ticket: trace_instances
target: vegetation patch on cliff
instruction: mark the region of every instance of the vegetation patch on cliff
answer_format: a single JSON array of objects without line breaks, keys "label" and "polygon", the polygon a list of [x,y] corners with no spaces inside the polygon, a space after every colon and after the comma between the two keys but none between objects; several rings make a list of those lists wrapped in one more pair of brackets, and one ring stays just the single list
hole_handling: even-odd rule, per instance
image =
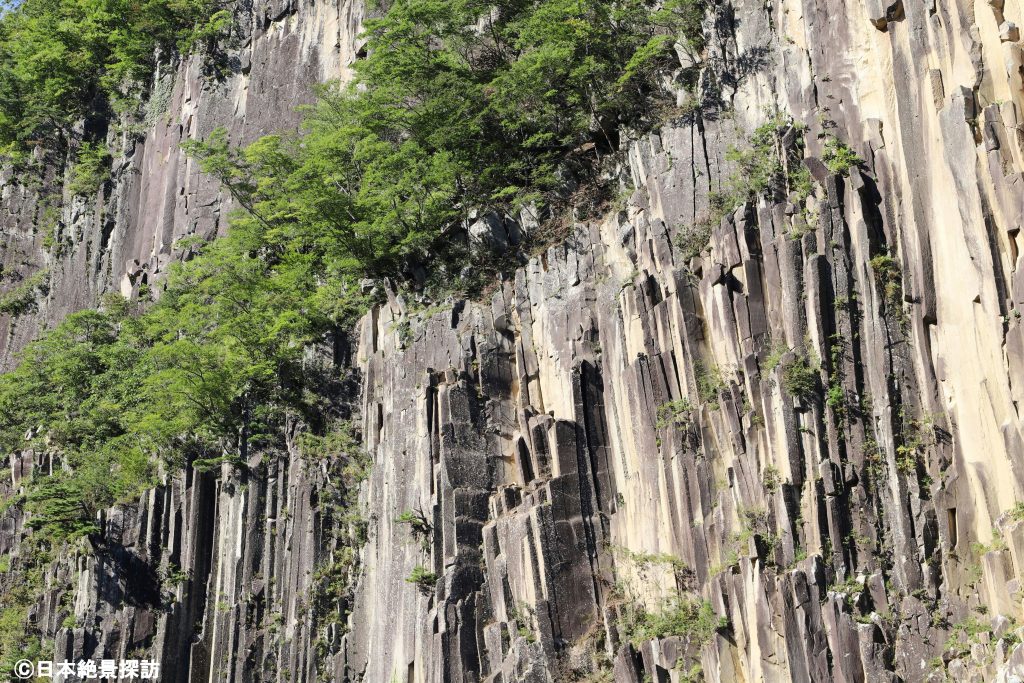
[{"label": "vegetation patch on cliff", "polygon": [[173,53],[186,53],[196,48],[211,50],[230,20],[230,13],[213,0],[23,0],[0,16],[0,154],[8,158],[21,159],[32,146],[59,147],[71,141],[77,123],[134,106],[151,78],[158,59],[166,59]]},{"label": "vegetation patch on cliff", "polygon": [[813,192],[814,186],[809,170],[802,162],[804,151],[804,126],[780,114],[776,114],[753,132],[746,146],[730,148],[725,158],[733,164],[735,170],[725,179],[720,190],[712,192],[708,199],[708,207],[693,225],[681,227],[676,234],[675,244],[686,261],[698,257],[709,245],[713,233],[725,218],[747,203],[756,201],[760,196],[778,200],[788,196],[796,205],[804,205]]},{"label": "vegetation patch on cliff", "polygon": [[232,148],[223,130],[186,146],[206,171],[217,177],[247,212],[238,222],[261,226],[261,241],[270,246],[320,251],[336,269],[369,277],[434,278],[450,289],[466,288],[461,270],[468,263],[466,227],[479,216],[512,217],[526,206],[539,215],[568,201],[574,185],[591,177],[598,156],[616,150],[622,132],[656,123],[658,104],[668,101],[656,78],[679,64],[672,45],[693,53],[701,49],[702,0],[671,0],[659,8],[642,0],[621,3],[556,0],[503,2],[485,12],[478,5],[427,0],[399,0],[385,7],[384,16],[366,22],[367,57],[355,64],[357,79],[347,86],[327,85],[298,136],[268,136],[242,150]]},{"label": "vegetation patch on cliff", "polygon": [[[227,237],[206,244],[190,239],[193,260],[173,266],[157,302],[144,311],[115,294],[98,310],[75,314],[24,352],[20,368],[0,378],[0,443],[7,450],[33,446],[55,452],[68,465],[61,476],[33,484],[25,501],[37,526],[59,537],[89,533],[97,510],[133,496],[151,482],[158,463],[171,469],[192,462],[246,462],[249,452],[280,440],[282,415],[295,413],[317,420],[316,373],[303,361],[305,350],[350,324],[371,301],[361,279],[389,277],[416,285],[424,270],[453,290],[469,257],[469,240],[459,236],[472,216],[555,202],[569,177],[590,167],[580,160],[588,149],[612,149],[625,126],[643,126],[657,93],[655,78],[675,60],[672,47],[698,52],[703,4],[698,0],[674,0],[660,7],[638,0],[622,3],[551,0],[507,3],[485,13],[477,5],[421,0],[399,0],[367,24],[368,57],[357,65],[358,81],[349,87],[326,86],[299,136],[266,136],[243,150],[233,148],[222,131],[186,147],[241,205]],[[90,76],[95,90],[138,77],[152,65],[142,58],[164,42],[185,46],[203,36],[214,15],[201,1],[149,8],[138,19],[154,23],[148,43],[126,47],[117,42],[96,46],[100,69]],[[18,31],[43,31],[35,25],[80,8],[69,0],[31,0],[5,23],[11,41]],[[85,147],[73,190],[85,193],[103,173],[103,149]],[[30,134],[53,132],[85,111],[69,110]],[[17,142],[30,133],[0,127],[0,141]],[[129,37],[143,25],[121,27]],[[67,22],[90,19],[71,13]],[[81,75],[64,74],[78,85]]]},{"label": "vegetation patch on cliff", "polygon": [[[384,278],[406,287],[466,293],[480,281],[466,267],[480,263],[471,238],[470,222],[492,215],[505,222],[525,208],[542,218],[570,204],[576,186],[594,181],[602,156],[618,149],[620,135],[655,124],[669,99],[659,80],[680,70],[676,51],[700,52],[703,0],[671,0],[667,3],[552,0],[502,2],[495,7],[430,0],[397,0],[366,24],[367,57],[358,63],[356,84],[325,86],[299,134],[266,136],[244,149],[234,148],[223,131],[185,147],[205,171],[217,177],[239,206],[226,237],[207,243],[194,237],[177,247],[191,258],[173,266],[151,302],[108,295],[99,309],[76,313],[27,348],[17,369],[0,377],[0,447],[8,452],[29,448],[47,452],[61,465],[56,476],[34,478],[14,503],[25,507],[38,541],[50,548],[98,530],[98,511],[138,496],[161,472],[191,465],[246,467],[253,452],[282,447],[285,420],[292,415],[322,435],[323,369],[308,362],[308,350],[339,336],[382,292]],[[136,102],[161,55],[212,45],[227,18],[208,0],[119,4],[117,0],[28,0],[0,20],[0,153],[16,161],[37,144],[78,153],[68,191],[86,196],[104,180],[110,159],[98,138],[75,139],[79,121],[107,117]],[[315,592],[326,623],[344,617],[353,566],[349,541],[358,540],[358,520],[345,518],[354,533],[339,540],[337,553],[318,569]],[[436,580],[425,567],[409,579],[425,590]],[[351,512],[342,491],[337,514]]]},{"label": "vegetation patch on cliff", "polygon": [[728,626],[728,619],[717,615],[709,602],[691,600],[684,598],[672,598],[664,602],[658,609],[649,612],[639,607],[634,607],[626,611],[623,627],[627,638],[636,646],[650,640],[675,636],[685,638],[697,646],[701,646],[710,641],[716,632]]}]

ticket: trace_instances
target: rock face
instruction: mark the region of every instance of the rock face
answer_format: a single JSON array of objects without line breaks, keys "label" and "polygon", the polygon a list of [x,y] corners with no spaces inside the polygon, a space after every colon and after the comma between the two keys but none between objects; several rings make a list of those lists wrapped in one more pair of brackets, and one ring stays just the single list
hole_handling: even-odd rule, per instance
[{"label": "rock face", "polygon": [[[0,318],[0,367],[11,367],[14,352],[69,313],[95,304],[104,292],[117,291],[130,295],[162,275],[171,261],[187,252],[174,244],[189,235],[209,239],[225,229],[232,202],[212,178],[200,174],[197,164],[178,149],[182,140],[205,137],[216,127],[227,128],[232,143],[245,144],[265,134],[297,128],[301,117],[296,108],[313,100],[312,85],[326,80],[347,78],[357,48],[362,16],[362,4],[337,1],[316,3],[294,0],[263,0],[253,3],[237,3],[229,75],[220,82],[208,74],[197,57],[159,74],[146,109],[147,130],[141,140],[113,127],[107,141],[122,153],[115,161],[111,180],[92,197],[61,197],[61,188],[32,189],[8,183],[2,189],[4,211],[0,215],[1,289],[8,292],[35,272],[45,272],[45,281],[26,315]],[[55,210],[47,210],[47,191],[56,194]]]},{"label": "rock face", "polygon": [[[626,198],[497,284],[487,300],[423,308],[395,293],[363,319],[340,366],[372,469],[360,493],[366,541],[327,504],[338,473],[292,448],[219,473],[183,472],[133,506],[108,512],[103,544],[54,563],[34,617],[61,657],[118,657],[144,649],[164,664],[164,680],[500,681],[653,680],[774,681],[1020,680],[1024,659],[1015,620],[1022,618],[1023,528],[1024,443],[1019,407],[1024,394],[1024,279],[1020,237],[1024,214],[1024,55],[1015,26],[1024,20],[1021,3],[790,1],[769,4],[739,0],[719,8],[706,57],[720,109],[700,110],[625,146],[618,176]],[[295,121],[290,109],[308,97],[309,83],[344,70],[355,54],[359,7],[302,4],[255,8],[239,73],[223,85],[202,87],[197,64],[183,64],[172,78],[169,112],[128,154],[109,191],[92,206],[77,200],[64,208],[68,253],[49,258],[50,290],[35,312],[6,324],[5,359],[43,326],[111,289],[134,290],[166,268],[176,237],[224,228],[218,190],[177,153],[178,140],[227,124],[238,141]],[[734,171],[726,155],[766,119],[766,112],[783,112],[802,125],[816,190],[805,212],[787,198],[744,206],[712,227],[709,247],[690,259],[677,238],[708,215],[709,201]],[[30,193],[6,186],[5,270],[43,264]],[[723,624],[706,638],[636,630],[635,613],[661,614],[679,595],[706,602]],[[356,538],[352,595],[317,598],[316,583]],[[0,552],[17,559],[25,520],[9,510],[0,527]],[[11,485],[50,466],[44,454],[13,453]],[[848,144],[864,163],[840,169],[829,155],[832,136]],[[481,219],[477,233],[490,249],[508,243],[501,221]],[[323,605],[341,601],[345,624],[322,619]],[[424,534],[396,521],[406,511],[423,516]]]}]

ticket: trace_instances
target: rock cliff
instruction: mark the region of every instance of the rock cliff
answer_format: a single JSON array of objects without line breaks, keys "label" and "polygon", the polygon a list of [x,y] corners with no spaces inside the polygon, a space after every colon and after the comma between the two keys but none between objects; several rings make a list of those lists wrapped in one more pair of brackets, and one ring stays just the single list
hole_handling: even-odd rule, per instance
[{"label": "rock cliff", "polygon": [[[359,520],[340,514],[345,475],[336,464],[306,457],[294,446],[303,426],[290,424],[285,452],[255,455],[245,467],[176,473],[138,502],[104,514],[102,542],[78,547],[52,563],[32,616],[58,659],[121,657],[145,651],[163,664],[163,680],[512,681],[826,681],[1019,680],[1024,673],[1020,626],[1024,572],[1024,426],[1018,409],[1024,392],[1024,263],[1019,246],[1024,213],[1024,5],[1018,0],[893,2],[820,0],[732,1],[709,12],[700,101],[658,131],[628,140],[606,171],[622,192],[596,215],[576,215],[563,240],[536,254],[477,301],[423,302],[376,282],[387,298],[332,348],[310,353],[338,382],[336,411],[355,420],[370,470],[358,493]],[[96,197],[64,204],[51,242],[45,245],[38,191],[6,184],[2,230],[4,273],[47,273],[32,311],[0,321],[4,364],[37,332],[110,290],[136,295],[182,255],[177,239],[223,231],[229,203],[176,147],[223,124],[238,143],[298,122],[295,106],[310,100],[314,82],[343,77],[359,53],[360,5],[295,1],[243,7],[233,75],[211,83],[191,60],[158,79],[146,134],[126,141],[113,178]],[[805,210],[790,198],[748,204],[711,225],[706,248],[686,249],[687,236],[713,212],[751,135],[771,119],[782,158],[809,171],[814,185]],[[692,620],[712,618],[703,637],[666,636],[638,627],[687,604]],[[7,492],[51,467],[46,453],[11,453]],[[12,507],[0,521],[0,554],[17,564],[26,519]],[[484,236],[541,228],[509,218],[484,225]],[[837,144],[857,154],[862,164],[836,164]]]}]

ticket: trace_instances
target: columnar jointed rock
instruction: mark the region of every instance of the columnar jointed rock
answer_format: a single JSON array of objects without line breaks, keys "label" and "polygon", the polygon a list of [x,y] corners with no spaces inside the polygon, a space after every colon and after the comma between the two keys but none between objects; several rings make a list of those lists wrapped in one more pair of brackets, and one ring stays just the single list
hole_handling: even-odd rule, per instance
[{"label": "columnar jointed rock", "polygon": [[[1024,268],[1019,241],[1024,216],[1022,51],[1010,27],[1021,22],[1019,3],[945,3],[743,2],[723,6],[706,48],[705,107],[624,146],[620,183],[631,194],[603,217],[574,225],[569,236],[497,284],[487,301],[457,302],[426,317],[412,314],[396,292],[360,322],[354,368],[360,380],[359,432],[374,468],[360,495],[367,539],[345,571],[359,572],[354,597],[317,593],[358,524],[333,518],[328,498],[338,485],[333,465],[304,457],[290,432],[288,452],[256,457],[243,468],[177,474],[135,506],[106,514],[102,541],[54,564],[33,617],[61,657],[122,656],[142,648],[162,658],[166,680],[561,681],[577,676],[684,681],[699,662],[707,681],[791,681],[982,680],[1009,680],[1024,669],[1014,618],[1020,619],[1024,534],[1020,511],[1024,450],[1019,406],[1024,395]],[[128,290],[163,270],[175,236],[220,229],[214,188],[164,152],[181,131],[157,125],[131,157],[140,178],[115,182],[112,232],[77,204],[67,209],[83,232],[68,260],[54,266],[47,311],[21,322],[7,349],[33,334],[34,326],[121,284],[104,263],[125,264]],[[729,152],[765,120],[765,108],[792,116],[803,128],[780,126],[782,150],[804,141],[813,191],[748,202],[721,217],[712,210],[714,195],[731,189]],[[307,83],[325,62],[296,78],[271,66],[267,53],[311,48],[312,36],[336,32],[360,12],[343,5],[332,19],[304,3],[257,10],[246,76],[229,87],[273,97],[256,84]],[[175,111],[222,111],[185,64],[175,78]],[[28,242],[32,199],[7,188],[8,242]],[[0,526],[0,551],[19,563],[25,518],[9,510]],[[468,230],[491,250],[509,246],[511,221],[483,219]],[[11,482],[59,467],[48,454],[11,454]],[[269,124],[248,106],[238,135],[247,139]],[[707,243],[683,250],[678,237],[707,226]],[[80,300],[64,296],[86,271],[97,274]],[[861,164],[839,164],[836,140],[851,146]],[[405,512],[424,522],[417,530],[398,521]],[[129,206],[164,206],[157,217]]]}]

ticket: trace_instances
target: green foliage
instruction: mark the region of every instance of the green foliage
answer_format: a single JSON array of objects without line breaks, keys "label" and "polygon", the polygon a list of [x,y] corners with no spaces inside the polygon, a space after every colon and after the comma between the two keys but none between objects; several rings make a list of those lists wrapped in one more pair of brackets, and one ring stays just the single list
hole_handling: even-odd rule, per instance
[{"label": "green foliage", "polygon": [[824,147],[823,160],[825,164],[831,173],[837,175],[847,175],[850,169],[864,163],[854,151],[837,137],[831,135],[826,138]]},{"label": "green foliage", "polygon": [[993,529],[991,542],[987,544],[978,541],[971,543],[971,549],[974,554],[979,557],[989,552],[1006,550],[1008,546],[998,529]]},{"label": "green foliage", "polygon": [[1024,502],[1017,502],[1008,512],[1011,519],[1015,521],[1024,521]]},{"label": "green foliage", "polygon": [[927,415],[920,419],[909,418],[901,409],[899,416],[902,422],[900,435],[901,442],[896,449],[896,461],[897,469],[908,474],[916,472],[923,459],[924,450],[929,446],[934,444],[934,428],[931,416]]},{"label": "green foliage", "polygon": [[704,683],[706,680],[704,673],[703,668],[701,663],[694,663],[687,669],[684,659],[680,658],[677,662],[675,668],[679,675],[678,679],[679,683]]},{"label": "green foliage", "polygon": [[[329,624],[343,631],[347,628],[347,619],[354,602],[354,586],[359,573],[360,561],[359,549],[366,538],[367,522],[360,513],[358,494],[360,484],[369,474],[370,458],[363,450],[349,423],[341,422],[329,429],[325,437],[316,439],[317,468],[328,466],[328,482],[319,495],[319,506],[325,513],[324,528],[330,530],[332,549],[326,561],[320,564],[314,572],[310,592],[311,614],[314,626],[320,632]],[[315,646],[317,660],[323,664],[330,653],[327,644],[318,637]]]},{"label": "green foliage", "polygon": [[850,610],[854,610],[861,594],[865,589],[864,585],[855,578],[850,577],[844,581],[835,583],[828,588],[829,592],[843,595],[845,606]]},{"label": "green foliage", "polygon": [[435,573],[430,571],[424,567],[419,565],[414,568],[409,577],[406,578],[406,581],[416,585],[421,592],[425,593],[429,593],[433,591],[437,583],[438,577]]},{"label": "green foliage", "polygon": [[864,588],[863,584],[855,578],[851,577],[843,581],[832,584],[828,589],[829,592],[842,593],[860,593]]},{"label": "green foliage", "polygon": [[809,171],[801,163],[803,144],[802,135],[797,135],[795,147],[788,150],[783,147],[783,137],[791,130],[801,131],[800,127],[784,117],[777,115],[755,130],[749,141],[749,147],[745,149],[731,148],[727,154],[727,159],[736,165],[736,170],[728,179],[725,195],[728,199],[725,203],[726,210],[730,210],[744,201],[749,201],[761,196],[773,196],[783,193],[795,192],[801,202],[810,194],[812,187]]},{"label": "green foliage", "polygon": [[19,566],[12,574],[5,574],[5,589],[0,607],[0,680],[14,680],[13,667],[18,660],[27,659],[33,661],[44,658],[44,644],[37,626],[29,620],[29,611],[38,598],[44,584],[43,573],[52,558],[51,554],[29,540],[24,540],[20,545]]},{"label": "green foliage", "polygon": [[789,394],[806,401],[813,396],[817,386],[817,373],[803,356],[797,356],[794,360],[784,367],[782,381],[784,387]]},{"label": "green foliage", "polygon": [[787,181],[788,189],[794,193],[794,198],[798,204],[803,203],[808,199],[813,192],[814,185],[810,170],[796,159],[792,159],[787,170]]},{"label": "green foliage", "polygon": [[518,635],[530,643],[536,642],[537,638],[531,627],[536,617],[534,610],[527,603],[521,602],[517,605],[513,605],[508,608],[509,617],[514,624]]},{"label": "green foliage", "polygon": [[22,657],[18,656],[27,645],[32,642],[27,635],[28,610],[26,606],[6,606],[0,610],[0,653],[4,654],[0,662],[0,675],[5,676],[9,680],[13,680],[13,668],[16,661]]},{"label": "green foliage", "polygon": [[671,45],[681,33],[683,44],[698,47],[703,3],[697,0],[676,0],[659,11],[639,0],[622,3],[546,0],[538,3],[504,2],[495,8],[436,0],[399,0],[366,24],[367,58],[356,63],[357,80],[348,87],[326,86],[298,137],[269,136],[240,151],[231,149],[223,130],[186,146],[206,171],[216,176],[256,222],[262,223],[272,238],[326,250],[336,269],[361,276],[402,275],[435,260],[441,264],[465,262],[465,244],[449,237],[478,209],[509,213],[529,202],[553,203],[566,173],[583,170],[584,161],[575,151],[588,142],[612,148],[622,125],[642,126],[657,95],[654,75],[669,68],[673,53]]},{"label": "green foliage", "polygon": [[745,508],[740,511],[740,516],[743,526],[743,530],[749,534],[764,533],[769,529],[768,512],[763,508]]},{"label": "green foliage", "polygon": [[886,252],[877,255],[870,260],[870,265],[875,274],[876,280],[884,293],[885,299],[893,310],[898,311],[902,309],[902,278],[901,271],[898,261]]},{"label": "green foliage", "polygon": [[[161,460],[172,468],[193,460],[215,466],[222,460],[244,462],[250,448],[273,445],[286,412],[305,414],[314,425],[322,412],[312,387],[316,368],[303,361],[303,349],[332,330],[359,300],[353,286],[331,276],[315,278],[309,269],[309,254],[284,249],[276,255],[260,245],[261,239],[243,222],[226,238],[209,245],[199,257],[174,269],[162,298],[143,315],[134,314],[128,302],[117,296],[107,298],[104,310],[78,312],[24,351],[18,369],[0,377],[0,446],[8,450],[24,447],[23,434],[31,431],[42,445],[63,453],[71,471],[32,485],[39,490],[28,495],[27,505],[35,514],[33,524],[56,535],[89,533],[96,509],[131,497],[151,482],[154,465]],[[344,298],[345,306],[319,306],[319,300]],[[341,436],[318,444],[325,452],[337,446]]]},{"label": "green foliage", "polygon": [[0,295],[0,314],[6,314],[17,317],[31,311],[35,308],[38,297],[48,292],[49,274],[48,269],[43,269],[24,279],[11,289]]},{"label": "green foliage", "polygon": [[848,404],[844,382],[844,374],[843,367],[845,342],[839,334],[831,335],[829,374],[828,386],[826,392],[826,404],[832,411],[838,421],[842,424],[847,418]]},{"label": "green foliage", "polygon": [[741,550],[749,545],[751,539],[758,541],[757,546],[759,554],[763,552],[765,564],[774,564],[774,557],[776,549],[781,540],[780,536],[773,531],[768,512],[763,508],[746,508],[740,510],[740,516],[742,527],[740,531],[734,535],[732,540],[740,545]]},{"label": "green foliage", "polygon": [[713,230],[719,223],[721,218],[713,210],[714,218],[710,217],[704,220],[700,220],[691,226],[681,228],[676,232],[675,245],[680,251],[683,259],[687,262],[699,256],[709,245]]},{"label": "green foliage", "polygon": [[778,468],[773,465],[769,465],[764,468],[762,475],[762,482],[765,489],[769,494],[774,494],[779,488],[782,482],[781,474]]},{"label": "green foliage", "polygon": [[841,385],[835,384],[830,384],[826,393],[826,404],[836,410],[839,414],[845,406],[845,393]]},{"label": "green foliage", "polygon": [[297,439],[297,443],[304,457],[316,460],[330,460],[342,456],[347,458],[351,466],[343,472],[345,480],[356,483],[364,478],[366,473],[363,468],[359,455],[362,447],[354,424],[350,422],[337,422],[324,434],[320,435],[307,431],[303,432]]},{"label": "green foliage", "polygon": [[654,566],[663,566],[671,569],[674,573],[679,574],[688,573],[692,571],[680,557],[667,553],[651,553],[635,551],[623,546],[615,546],[611,549],[617,554],[629,559],[637,568],[642,570]]},{"label": "green foliage", "polygon": [[423,513],[418,511],[406,510],[395,519],[396,523],[408,525],[412,532],[417,535],[424,537],[428,537],[431,532],[432,526]]},{"label": "green foliage", "polygon": [[766,356],[764,362],[764,368],[766,372],[772,372],[781,362],[783,357],[790,349],[783,343],[775,343]]},{"label": "green foliage", "polygon": [[[801,127],[781,115],[775,115],[751,134],[748,146],[742,149],[733,147],[727,152],[726,157],[736,168],[724,181],[721,190],[710,192],[708,210],[691,226],[678,230],[675,243],[687,261],[698,256],[707,246],[712,233],[726,216],[744,204],[763,196],[778,198],[791,194],[796,203],[803,204],[813,191],[813,182],[808,169],[801,163],[804,145]],[[796,131],[795,144],[787,150],[783,145],[783,138],[792,130]]]},{"label": "green foliage", "polygon": [[638,607],[628,610],[624,625],[627,638],[636,646],[653,639],[675,636],[685,638],[691,643],[699,647],[710,641],[716,632],[728,626],[728,619],[716,615],[709,601],[696,601],[681,597],[667,599],[655,612],[648,612]]},{"label": "green foliage", "polygon": [[[171,470],[190,462],[200,469],[246,465],[253,450],[282,447],[284,418],[296,414],[315,428],[299,442],[310,459],[343,462],[353,480],[361,466],[347,434],[325,430],[323,387],[327,374],[306,353],[353,323],[371,301],[358,285],[365,276],[407,282],[424,266],[435,280],[450,282],[468,261],[466,240],[454,238],[474,211],[511,212],[525,203],[554,202],[567,174],[591,172],[595,162],[583,160],[582,146],[615,147],[620,129],[648,124],[657,95],[656,76],[672,69],[672,41],[699,52],[702,1],[674,0],[659,9],[641,0],[505,2],[496,8],[434,0],[398,0],[366,24],[367,58],[356,63],[357,79],[350,87],[327,86],[297,135],[269,135],[242,149],[232,148],[224,130],[183,146],[239,205],[227,236],[207,244],[190,243],[191,259],[173,266],[155,301],[146,307],[109,296],[101,310],[78,312],[26,349],[16,370],[0,377],[0,448],[8,450],[34,445],[57,452],[67,466],[61,474],[31,483],[24,500],[36,528],[55,539],[93,532],[97,510],[132,497],[151,482],[159,464]],[[121,0],[27,0],[0,19],[0,143],[11,153],[35,136],[67,137],[73,124],[95,109],[130,100],[151,75],[156,52],[210,49],[229,21],[211,0],[143,0],[128,6]],[[110,160],[100,145],[81,144],[70,182],[71,193],[89,193],[102,181]],[[26,311],[43,282],[27,281],[0,300],[0,311]],[[148,300],[151,284],[143,284],[139,296]]]},{"label": "green foliage", "polygon": [[208,49],[226,25],[226,12],[218,11],[215,0],[24,0],[0,16],[0,153],[19,159],[30,144],[52,145],[70,139],[74,123],[95,113],[103,114],[108,107],[125,108],[134,100],[148,82],[154,70],[156,55],[191,50],[202,44]]},{"label": "green foliage", "polygon": [[689,422],[692,411],[692,405],[688,399],[684,398],[665,403],[658,407],[656,423],[656,428],[660,429],[668,427],[675,427],[684,426]]},{"label": "green foliage", "polygon": [[113,453],[107,450],[87,458],[75,457],[75,468],[72,474],[56,475],[40,480],[26,497],[26,508],[33,513],[28,523],[31,528],[41,530],[51,538],[73,537],[97,531],[94,521],[99,511],[117,502],[133,499],[148,485],[154,483],[151,465],[137,450],[129,449],[123,453]]},{"label": "green foliage", "polygon": [[787,123],[782,118],[774,118],[755,130],[750,139],[750,146],[746,149],[731,148],[725,157],[739,168],[730,179],[734,193],[745,198],[751,198],[763,195],[779,186],[785,180],[780,137]]},{"label": "green foliage", "polygon": [[946,670],[946,663],[955,660],[969,660],[972,654],[986,661],[991,661],[997,651],[1012,651],[1021,641],[1016,619],[1011,616],[1009,630],[997,637],[990,621],[970,615],[952,627],[949,638],[943,646],[942,655],[931,659],[931,667]]},{"label": "green foliage", "polygon": [[72,195],[88,195],[96,192],[98,187],[110,177],[110,154],[106,147],[100,144],[84,143],[77,152],[77,161],[73,166],[67,184],[68,192]]},{"label": "green foliage", "polygon": [[978,642],[983,636],[991,634],[993,629],[989,620],[970,615],[960,622],[954,625],[951,631],[951,638],[963,640],[969,643],[973,643]]},{"label": "green foliage", "polygon": [[697,377],[698,393],[702,401],[706,403],[713,409],[719,407],[719,394],[727,387],[721,373],[717,366],[707,366],[700,364],[697,368]]},{"label": "green foliage", "polygon": [[728,551],[721,564],[714,565],[709,569],[708,573],[710,577],[716,576],[739,565],[739,557],[737,549],[733,548]]},{"label": "green foliage", "polygon": [[164,582],[168,585],[174,587],[181,585],[187,581],[191,580],[191,573],[188,571],[174,565],[168,565],[164,578]]},{"label": "green foliage", "polygon": [[53,252],[53,256],[58,257],[63,253],[58,240],[58,231],[60,226],[61,210],[61,196],[55,193],[45,194],[39,198],[39,210],[35,224],[36,228],[42,235],[41,246],[48,251],[57,246],[58,248]]}]

